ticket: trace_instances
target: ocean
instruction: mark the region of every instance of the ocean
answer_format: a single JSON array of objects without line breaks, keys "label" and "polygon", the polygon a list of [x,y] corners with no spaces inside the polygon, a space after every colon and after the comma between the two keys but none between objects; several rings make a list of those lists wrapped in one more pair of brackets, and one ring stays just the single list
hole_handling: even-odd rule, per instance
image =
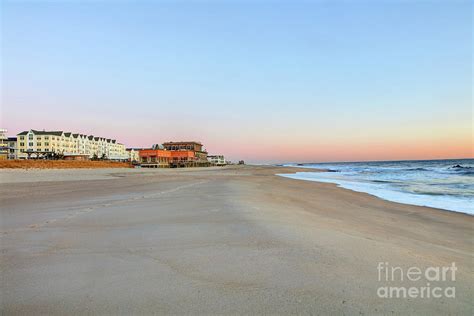
[{"label": "ocean", "polygon": [[301,164],[295,163],[285,164],[285,166],[296,166],[304,168],[313,168],[329,170],[326,172],[298,172],[294,174],[280,174],[280,176],[296,179],[312,181],[334,183],[344,188],[355,191],[368,193],[389,201],[422,206],[426,206],[474,215],[474,159],[460,159],[458,160],[395,161],[371,162],[316,163],[309,163]]}]

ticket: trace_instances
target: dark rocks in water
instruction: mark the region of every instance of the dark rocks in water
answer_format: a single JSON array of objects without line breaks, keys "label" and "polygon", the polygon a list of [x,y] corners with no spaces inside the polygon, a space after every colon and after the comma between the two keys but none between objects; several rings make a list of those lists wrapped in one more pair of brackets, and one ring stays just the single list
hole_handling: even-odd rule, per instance
[{"label": "dark rocks in water", "polygon": [[304,166],[304,164],[300,163],[298,163],[297,166]]},{"label": "dark rocks in water", "polygon": [[328,169],[327,168],[326,172],[340,172],[338,170]]},{"label": "dark rocks in water", "polygon": [[461,165],[457,164],[457,165],[451,167],[451,169],[470,169],[473,167],[465,167]]}]

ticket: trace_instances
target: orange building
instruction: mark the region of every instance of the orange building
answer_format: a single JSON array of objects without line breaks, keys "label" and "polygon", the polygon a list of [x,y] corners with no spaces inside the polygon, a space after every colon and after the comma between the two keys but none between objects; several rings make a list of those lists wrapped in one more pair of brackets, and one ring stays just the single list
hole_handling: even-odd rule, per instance
[{"label": "orange building", "polygon": [[188,167],[197,166],[197,162],[196,157],[194,151],[186,150],[179,150],[179,151],[159,149],[140,149],[139,152],[140,162],[143,167],[159,168],[180,167]]},{"label": "orange building", "polygon": [[203,149],[203,145],[199,142],[193,141],[182,141],[178,142],[166,142],[162,145],[165,149],[173,151],[194,151],[195,160],[196,165],[204,166],[208,165],[207,152]]},{"label": "orange building", "polygon": [[171,156],[171,152],[169,151],[158,149],[140,149],[139,152],[140,162],[143,167],[148,167],[157,168],[159,167],[166,168],[170,167]]},{"label": "orange building", "polygon": [[198,142],[192,141],[190,142],[169,142],[162,144],[154,144],[151,149],[143,149],[139,150],[140,164],[144,167],[158,168],[162,167],[166,168],[208,166],[211,166],[207,158],[207,152],[203,149],[203,145]]}]

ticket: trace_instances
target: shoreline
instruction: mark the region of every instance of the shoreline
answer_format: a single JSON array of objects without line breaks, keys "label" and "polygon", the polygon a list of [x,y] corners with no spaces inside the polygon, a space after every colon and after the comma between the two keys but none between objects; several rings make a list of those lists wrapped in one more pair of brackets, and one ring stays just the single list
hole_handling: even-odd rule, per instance
[{"label": "shoreline", "polygon": [[[1,310],[8,314],[50,314],[83,313],[84,306],[93,314],[127,313],[209,314],[218,311],[225,314],[296,313],[378,314],[435,313],[468,314],[472,309],[472,242],[474,218],[464,214],[385,201],[371,195],[340,188],[334,184],[294,180],[274,175],[279,172],[296,172],[294,167],[231,166],[227,167],[125,171],[115,169],[98,172],[101,179],[92,178],[93,174],[78,170],[63,172],[47,171],[55,176],[56,181],[1,183],[0,257],[2,261]],[[405,268],[412,267],[448,266],[456,262],[456,299],[384,299],[377,296],[377,288],[386,284],[377,280],[377,265],[380,261]],[[29,173],[44,180],[45,171],[41,170]],[[62,181],[72,175],[75,179]]]},{"label": "shoreline", "polygon": [[287,173],[278,173],[279,176],[297,180],[314,182],[335,184],[337,187],[359,193],[365,193],[383,200],[395,203],[432,208],[444,211],[466,214],[470,216],[474,216],[474,209],[468,196],[461,190],[456,196],[449,193],[439,193],[428,187],[425,192],[420,191],[406,190],[396,188],[401,184],[406,183],[407,186],[412,185],[427,185],[422,182],[417,183],[415,178],[412,183],[408,180],[387,180],[381,181],[376,178],[369,178],[361,177],[356,174],[349,176],[344,175],[343,171],[342,175],[330,173],[319,175],[313,170],[309,169],[301,172]]},{"label": "shoreline", "polygon": [[[343,186],[337,183],[320,181],[314,180],[308,180],[296,178],[288,177],[285,175],[292,175],[290,174],[275,174],[275,175],[294,180],[308,182],[317,182],[317,183],[333,185],[337,188],[361,194],[365,194],[370,196],[381,200],[387,202],[416,207],[420,207],[427,208],[439,211],[466,215],[470,217],[474,217],[474,215],[463,211],[459,211],[451,210],[440,208],[424,205],[420,205],[408,203],[400,202],[393,200],[386,199],[371,193],[363,191],[359,191],[352,189],[343,187]],[[317,172],[323,172],[322,170]]]}]

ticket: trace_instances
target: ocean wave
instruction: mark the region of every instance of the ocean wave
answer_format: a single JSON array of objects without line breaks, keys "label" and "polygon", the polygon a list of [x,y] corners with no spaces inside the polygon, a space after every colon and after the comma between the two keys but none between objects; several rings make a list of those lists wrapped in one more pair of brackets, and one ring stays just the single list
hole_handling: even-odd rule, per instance
[{"label": "ocean wave", "polygon": [[459,172],[459,174],[466,175],[474,175],[474,170],[463,170]]},{"label": "ocean wave", "polygon": [[409,171],[432,171],[430,170],[425,168],[421,168],[421,167],[419,168],[412,168],[404,169],[402,170]]},{"label": "ocean wave", "polygon": [[472,179],[474,172],[474,159],[468,160],[414,161],[387,162],[349,163],[305,164],[305,168],[316,168],[333,171],[316,173],[310,172],[299,172],[294,175],[283,175],[291,178],[312,181],[335,183],[342,187],[356,191],[368,193],[390,201],[425,206],[466,213],[474,215],[474,183]]},{"label": "ocean wave", "polygon": [[472,197],[465,197],[453,195],[439,194],[414,193],[400,190],[395,190],[389,186],[381,184],[348,181],[337,179],[324,178],[319,174],[307,172],[301,172],[294,174],[279,174],[279,176],[302,180],[331,183],[334,183],[341,187],[358,192],[364,192],[389,201],[407,204],[430,207],[474,215],[474,199]]},{"label": "ocean wave", "polygon": [[395,183],[394,181],[382,180],[371,180],[371,182],[378,183]]}]

